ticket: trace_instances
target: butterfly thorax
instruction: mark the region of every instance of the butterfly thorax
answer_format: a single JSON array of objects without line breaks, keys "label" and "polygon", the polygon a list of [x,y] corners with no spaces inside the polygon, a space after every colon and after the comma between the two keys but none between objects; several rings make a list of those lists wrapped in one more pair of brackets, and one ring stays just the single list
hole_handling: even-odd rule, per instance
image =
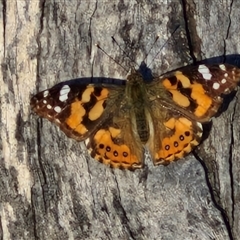
[{"label": "butterfly thorax", "polygon": [[136,127],[139,136],[142,143],[146,143],[148,141],[149,137],[149,126],[146,117],[145,107],[147,106],[147,97],[145,84],[142,76],[139,72],[132,70],[131,74],[129,75],[127,79],[126,90],[126,95],[130,101],[129,101],[131,105],[130,107],[132,122]]}]

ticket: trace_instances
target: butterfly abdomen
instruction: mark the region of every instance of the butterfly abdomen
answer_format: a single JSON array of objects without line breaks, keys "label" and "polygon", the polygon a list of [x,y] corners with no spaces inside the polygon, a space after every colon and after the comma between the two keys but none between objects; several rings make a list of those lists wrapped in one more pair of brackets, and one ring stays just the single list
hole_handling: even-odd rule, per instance
[{"label": "butterfly abdomen", "polygon": [[150,133],[149,132],[149,124],[147,120],[145,110],[145,106],[148,105],[148,100],[145,98],[147,97],[146,88],[143,79],[142,75],[138,72],[132,72],[128,77],[128,81],[126,89],[126,96],[130,96],[131,102],[130,111],[134,113],[132,114],[131,112],[132,120],[133,124],[134,124],[141,142],[144,144],[148,141]]},{"label": "butterfly abdomen", "polygon": [[143,109],[141,109],[136,112],[135,113],[136,121],[137,131],[139,136],[142,143],[146,143],[148,141],[149,137],[149,126],[145,116],[145,111],[144,113]]}]

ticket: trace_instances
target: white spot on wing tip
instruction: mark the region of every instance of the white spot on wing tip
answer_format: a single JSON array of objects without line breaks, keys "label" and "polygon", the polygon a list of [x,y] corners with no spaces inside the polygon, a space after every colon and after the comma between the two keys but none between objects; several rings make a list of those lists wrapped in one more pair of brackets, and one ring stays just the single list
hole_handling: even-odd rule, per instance
[{"label": "white spot on wing tip", "polygon": [[68,94],[70,91],[70,87],[68,85],[64,85],[61,89],[60,91],[59,100],[62,102],[66,101],[68,98]]},{"label": "white spot on wing tip", "polygon": [[52,109],[52,107],[49,103],[47,106],[48,109]]},{"label": "white spot on wing tip", "polygon": [[55,106],[57,107],[54,107],[54,111],[58,113],[62,112],[61,111],[61,108],[59,106]]},{"label": "white spot on wing tip", "polygon": [[65,86],[64,84],[61,90],[67,90],[69,93],[70,89],[69,85],[66,84]]},{"label": "white spot on wing tip", "polygon": [[46,89],[43,93],[43,97],[45,98],[49,95],[49,91],[47,90]]},{"label": "white spot on wing tip", "polygon": [[224,64],[220,64],[219,67],[221,70],[226,71],[226,66]]},{"label": "white spot on wing tip", "polygon": [[210,80],[212,76],[212,74],[211,74],[209,69],[206,65],[202,64],[198,66],[198,67],[199,74],[200,72],[205,80]]},{"label": "white spot on wing tip", "polygon": [[227,82],[226,79],[223,78],[221,81],[222,84],[225,84]]},{"label": "white spot on wing tip", "polygon": [[230,91],[229,88],[226,88],[224,91],[225,93]]},{"label": "white spot on wing tip", "polygon": [[213,85],[213,89],[217,90],[218,88],[219,90],[220,84],[215,82]]}]

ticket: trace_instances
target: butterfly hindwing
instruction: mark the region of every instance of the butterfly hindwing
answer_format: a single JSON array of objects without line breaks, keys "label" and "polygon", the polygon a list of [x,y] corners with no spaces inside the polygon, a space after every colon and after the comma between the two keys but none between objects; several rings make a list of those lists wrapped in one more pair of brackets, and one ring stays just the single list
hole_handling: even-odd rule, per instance
[{"label": "butterfly hindwing", "polygon": [[200,143],[202,135],[202,124],[174,109],[171,110],[171,112],[166,108],[161,105],[161,101],[162,100],[158,99],[152,102],[151,107],[152,128],[153,130],[151,134],[152,138],[148,141],[147,145],[149,149],[153,159],[154,164],[157,165],[162,164],[166,165],[175,160],[182,158],[190,152],[192,151],[192,149]]},{"label": "butterfly hindwing", "polygon": [[143,167],[142,166],[143,157],[144,153],[144,149],[142,144],[132,125],[131,119],[127,118],[123,118],[120,122],[114,120],[117,119],[113,117],[108,120],[102,127],[98,129],[86,140],[86,144],[91,156],[97,160],[103,163],[111,166],[116,168],[134,169]]}]

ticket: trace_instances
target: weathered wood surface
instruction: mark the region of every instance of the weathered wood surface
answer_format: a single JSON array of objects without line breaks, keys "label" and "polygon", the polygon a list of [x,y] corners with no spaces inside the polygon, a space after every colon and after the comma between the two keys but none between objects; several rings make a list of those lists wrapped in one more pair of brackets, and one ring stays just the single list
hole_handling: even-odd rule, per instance
[{"label": "weathered wood surface", "polygon": [[125,67],[129,68],[129,60],[111,39],[113,35],[124,50],[139,64],[152,45],[157,34],[161,37],[147,58],[149,64],[178,24],[180,27],[151,65],[153,72],[157,75],[192,62],[193,56],[199,59],[240,52],[239,32],[240,28],[239,1],[225,0],[193,1],[189,0],[179,1],[164,0],[160,1],[64,1],[5,1],[0,1],[0,54],[2,82],[0,86],[1,102],[1,143],[0,184],[1,188],[0,221],[0,239],[202,239],[237,239],[240,234],[240,192],[239,188],[240,110],[239,92],[234,98],[227,111],[213,121],[213,125],[207,140],[196,150],[195,156],[204,161],[206,168],[192,155],[166,167],[162,166],[156,167],[146,158],[146,168],[134,172],[114,170],[100,164],[89,157],[84,146],[68,138],[48,121],[40,119],[31,112],[29,104],[30,96],[40,90],[50,87],[59,82],[77,77],[98,76],[125,78],[127,73],[94,46],[98,42],[104,50]]}]

